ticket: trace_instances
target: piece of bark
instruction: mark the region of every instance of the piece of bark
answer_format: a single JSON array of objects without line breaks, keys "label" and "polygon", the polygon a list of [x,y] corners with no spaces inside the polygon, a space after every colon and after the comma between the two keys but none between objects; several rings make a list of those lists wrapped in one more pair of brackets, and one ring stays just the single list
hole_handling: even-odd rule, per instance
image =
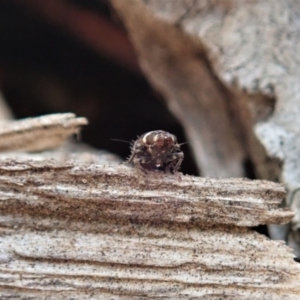
[{"label": "piece of bark", "polygon": [[86,118],[76,118],[75,114],[69,113],[63,113],[61,114],[56,114],[41,116],[42,117],[31,118],[10,122],[0,124],[0,151],[39,151],[58,147],[66,141],[68,137],[79,133],[80,127],[88,123]]},{"label": "piece of bark", "polygon": [[41,154],[21,159],[0,158],[0,217],[1,243],[0,297],[61,299],[65,298],[86,299],[154,299],[161,297],[168,299],[220,299],[294,299],[299,293],[300,267],[293,260],[292,251],[281,242],[271,240],[242,226],[252,226],[259,223],[288,222],[292,215],[291,211],[278,208],[284,193],[283,186],[274,183],[236,179],[216,180],[152,172],[145,174],[136,169],[123,165],[107,166],[81,163],[76,161],[41,160]]},{"label": "piece of bark", "polygon": [[[300,90],[298,61],[297,56],[300,7],[297,1],[246,1],[232,0],[224,1],[202,0],[185,1],[177,0],[162,1],[152,0],[143,1],[133,0],[123,1],[111,0],[114,6],[124,21],[135,46],[145,73],[154,87],[164,94],[170,108],[182,122],[194,151],[197,162],[204,176],[210,175],[230,177],[238,173],[227,165],[228,158],[224,149],[228,149],[237,165],[242,164],[244,158],[249,157],[256,173],[259,178],[282,181],[286,184],[288,191],[286,204],[293,208],[296,213],[292,225],[288,227],[272,227],[270,232],[274,238],[283,238],[293,245],[296,254],[300,257],[299,229],[300,225],[300,200],[299,185],[300,179],[299,100]],[[236,136],[238,147],[230,147]],[[207,106],[208,101],[212,106]],[[226,118],[232,122],[226,122]],[[188,111],[189,106],[193,108]],[[236,166],[234,170],[240,169]]]},{"label": "piece of bark", "polygon": [[[32,205],[27,197],[31,198],[35,195],[39,195],[44,206],[52,206],[42,212],[45,217],[56,216],[56,212],[65,216],[79,214],[91,220],[104,219],[126,219],[127,216],[141,220],[176,222],[189,222],[212,224],[224,224],[240,226],[256,226],[261,224],[286,223],[293,217],[293,212],[278,207],[285,193],[283,186],[268,181],[254,181],[239,179],[226,179],[222,180],[199,178],[188,176],[180,177],[163,173],[151,173],[147,175],[140,172],[133,172],[131,168],[124,166],[105,167],[100,165],[78,164],[74,162],[23,160],[0,158],[0,185],[5,190],[10,189],[9,195],[11,199],[7,208],[5,200],[0,205],[4,209],[14,210],[16,204],[23,211],[34,212],[34,200]],[[89,204],[82,212],[77,204],[89,200]],[[46,199],[52,199],[48,204]],[[20,197],[16,202],[12,200]],[[13,191],[15,186],[15,196]]]}]

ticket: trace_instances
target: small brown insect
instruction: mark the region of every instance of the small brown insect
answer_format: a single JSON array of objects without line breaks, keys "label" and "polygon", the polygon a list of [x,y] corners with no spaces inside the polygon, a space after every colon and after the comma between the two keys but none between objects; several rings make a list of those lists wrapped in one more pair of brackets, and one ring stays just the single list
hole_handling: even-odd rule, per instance
[{"label": "small brown insect", "polygon": [[180,144],[177,143],[177,139],[174,135],[162,130],[157,130],[146,133],[140,136],[134,143],[132,147],[132,153],[128,160],[129,163],[133,162],[135,166],[144,170],[160,170],[165,172],[169,172],[176,173],[178,170],[183,160],[184,155],[180,148]]}]

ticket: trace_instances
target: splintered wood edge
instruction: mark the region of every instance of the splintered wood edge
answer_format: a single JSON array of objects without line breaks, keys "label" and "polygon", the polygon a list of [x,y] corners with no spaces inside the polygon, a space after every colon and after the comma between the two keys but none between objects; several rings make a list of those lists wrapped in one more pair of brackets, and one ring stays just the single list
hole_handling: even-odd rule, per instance
[{"label": "splintered wood edge", "polygon": [[30,214],[34,213],[46,217],[58,217],[62,215],[66,218],[95,221],[99,219],[133,219],[156,222],[200,223],[209,224],[224,224],[242,226],[256,226],[262,224],[272,224],[287,223],[293,216],[293,211],[279,207],[285,193],[283,185],[266,181],[255,181],[243,179],[214,179],[155,172],[144,173],[138,170],[125,165],[113,165],[109,166],[79,163],[75,161],[43,160],[23,160],[4,158],[0,160],[0,197],[7,200],[0,203],[0,209],[12,213],[20,211]]},{"label": "splintered wood edge", "polygon": [[67,138],[74,134],[79,133],[81,126],[89,124],[88,123],[87,119],[82,117],[78,118],[72,113],[63,113],[59,114],[55,114],[42,116],[41,117],[31,118],[0,124],[0,151],[37,151],[49,149],[57,147],[66,141]]},{"label": "splintered wood edge", "polygon": [[283,220],[291,213],[277,208],[284,194],[283,186],[272,182],[237,179],[206,179],[178,174],[170,175],[155,172],[146,174],[124,165],[108,166],[82,163],[75,161],[41,160],[41,156],[32,154],[32,159],[22,159],[0,158],[0,242],[1,246],[0,297],[23,296],[36,298],[63,299],[73,296],[82,299],[111,299],[112,294],[117,299],[162,297],[170,299],[189,299],[209,295],[208,300],[221,295],[241,299],[294,299],[299,293],[300,270],[298,264],[294,262],[291,250],[280,241],[273,241],[247,228],[233,225],[253,225],[264,216],[266,221]]},{"label": "splintered wood edge", "polygon": [[218,299],[220,295],[242,299],[256,299],[293,300],[300,291],[299,283],[300,275],[299,265],[293,261],[293,252],[280,241],[273,241],[243,226],[251,226],[259,221],[283,221],[291,217],[291,213],[278,208],[284,193],[284,186],[272,182],[237,179],[206,179],[179,174],[171,175],[153,172],[146,174],[125,165],[103,165],[89,164],[76,161],[46,160],[39,154],[32,154],[22,159],[0,157],[0,242],[1,246],[0,265],[0,297],[7,298],[14,296],[33,298],[64,299],[72,297],[80,299],[113,299],[132,299],[164,297],[170,299],[188,299],[200,297],[204,299]]}]

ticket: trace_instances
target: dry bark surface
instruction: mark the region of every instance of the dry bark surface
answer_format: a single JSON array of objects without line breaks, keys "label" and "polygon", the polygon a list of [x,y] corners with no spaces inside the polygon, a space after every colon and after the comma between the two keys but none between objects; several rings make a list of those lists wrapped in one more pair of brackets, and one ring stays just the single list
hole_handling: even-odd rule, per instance
[{"label": "dry bark surface", "polygon": [[[299,293],[300,267],[293,259],[292,250],[281,241],[273,241],[247,228],[258,224],[287,223],[293,216],[292,211],[279,207],[285,193],[283,185],[265,181],[254,181],[242,179],[215,179],[151,172],[145,173],[113,159],[96,159],[101,153],[82,148],[76,152],[71,146],[69,155],[60,155],[61,150],[32,154],[17,152],[4,153],[0,155],[0,299],[178,299],[295,299]],[[31,129],[25,130],[25,135],[36,130],[34,121]],[[22,132],[11,133],[22,138]]]}]

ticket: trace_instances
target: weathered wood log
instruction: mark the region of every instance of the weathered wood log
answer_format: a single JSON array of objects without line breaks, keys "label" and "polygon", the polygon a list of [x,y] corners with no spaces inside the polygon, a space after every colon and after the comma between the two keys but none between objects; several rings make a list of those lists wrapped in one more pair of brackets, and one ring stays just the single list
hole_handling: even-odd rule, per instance
[{"label": "weathered wood log", "polygon": [[1,245],[0,292],[1,298],[18,297],[61,299],[68,297],[79,299],[127,299],[131,298],[144,299],[163,297],[169,299],[215,299],[219,297],[247,299],[294,299],[299,292],[300,267],[292,260],[293,254],[282,242],[270,240],[242,226],[253,226],[261,223],[288,222],[292,216],[292,212],[278,207],[284,194],[283,186],[274,183],[236,179],[219,180],[170,175],[152,172],[146,174],[123,165],[92,165],[75,161],[41,160],[40,155],[31,155],[31,159],[0,158],[0,211]]}]

